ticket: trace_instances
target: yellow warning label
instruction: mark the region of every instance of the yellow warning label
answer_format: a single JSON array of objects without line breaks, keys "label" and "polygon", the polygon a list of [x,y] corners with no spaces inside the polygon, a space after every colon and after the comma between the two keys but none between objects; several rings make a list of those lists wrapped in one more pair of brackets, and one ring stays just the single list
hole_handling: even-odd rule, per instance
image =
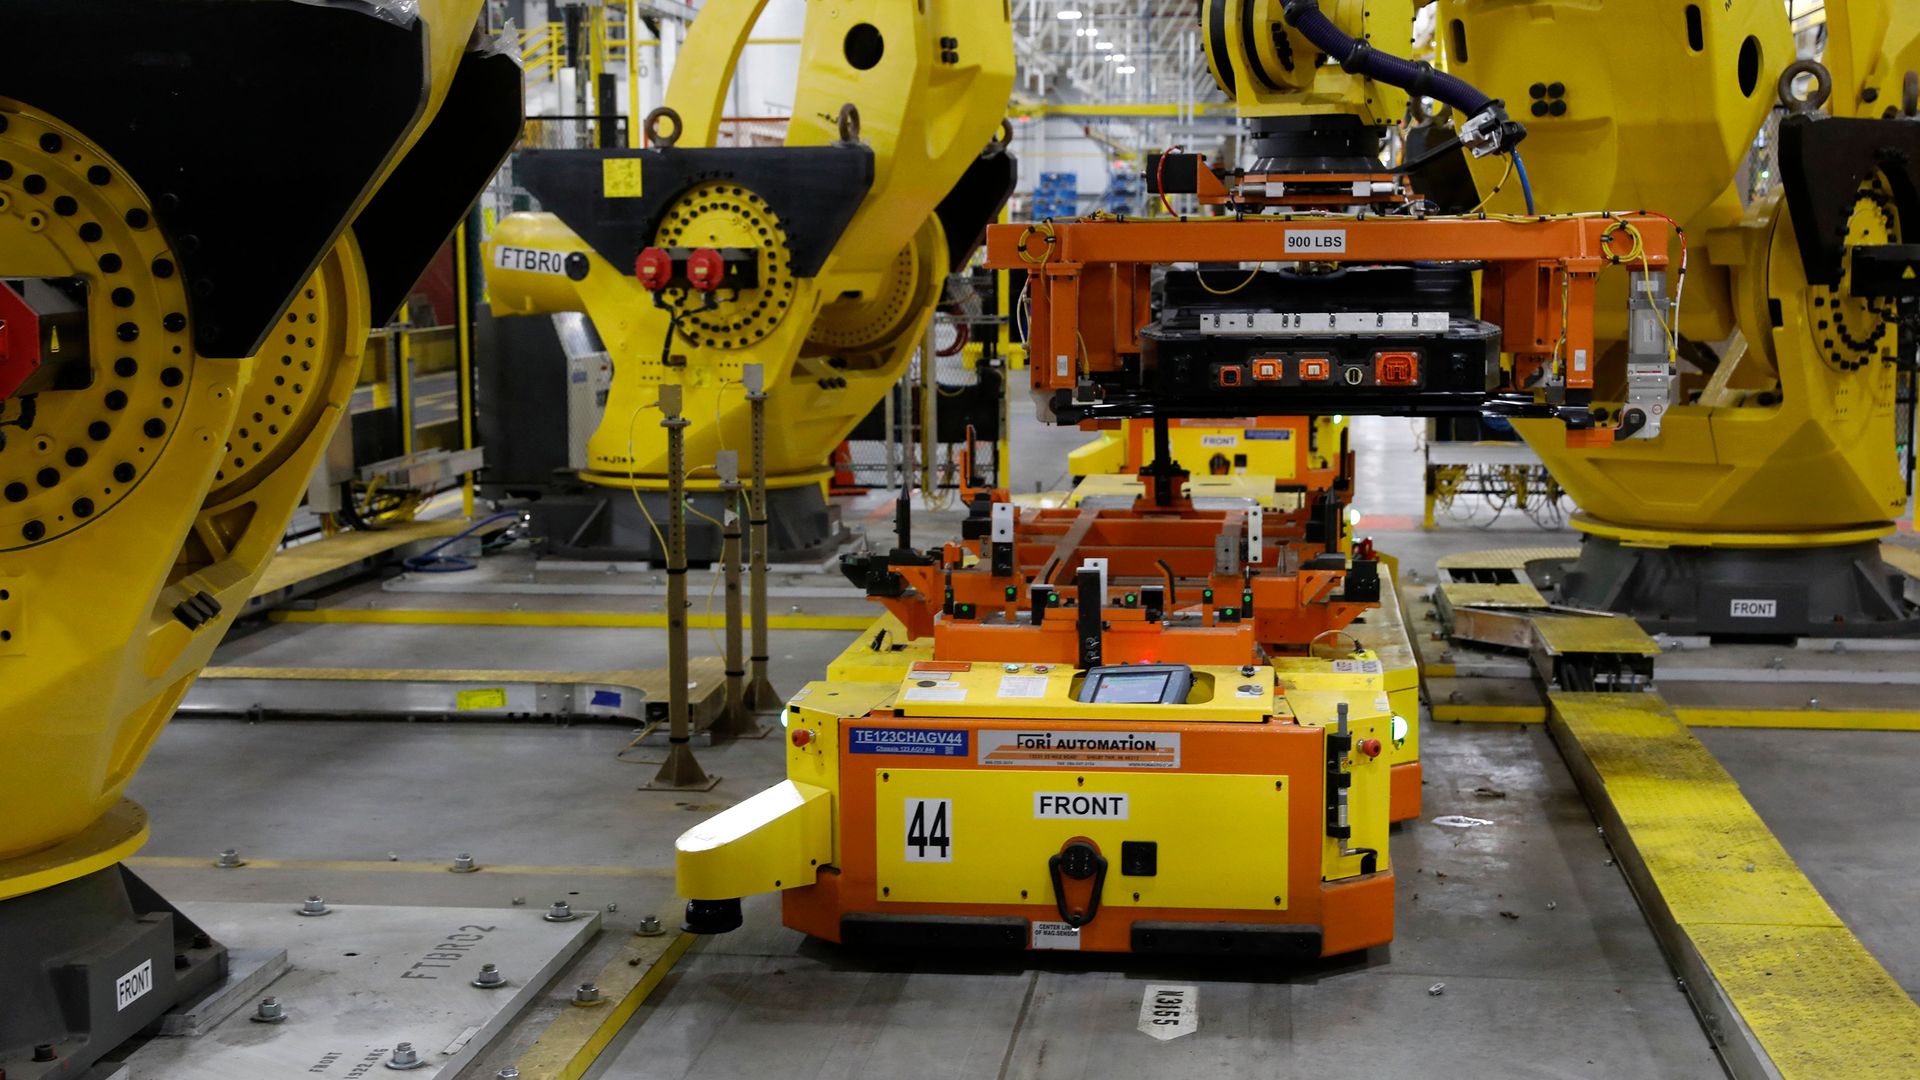
[{"label": "yellow warning label", "polygon": [[607,198],[635,198],[642,196],[642,161],[638,158],[608,158],[603,160],[603,196]]},{"label": "yellow warning label", "polygon": [[461,710],[471,710],[505,708],[507,704],[507,696],[504,688],[485,688],[459,691],[456,695],[456,709]]},{"label": "yellow warning label", "polygon": [[1904,269],[1903,276],[1903,280],[1913,280],[1917,277],[1915,268],[1910,265]]}]

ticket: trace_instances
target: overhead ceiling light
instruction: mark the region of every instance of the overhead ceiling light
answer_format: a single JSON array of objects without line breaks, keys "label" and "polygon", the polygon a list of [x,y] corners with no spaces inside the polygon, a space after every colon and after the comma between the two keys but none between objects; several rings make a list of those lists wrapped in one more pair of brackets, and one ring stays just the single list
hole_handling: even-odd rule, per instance
[{"label": "overhead ceiling light", "polygon": [[1103,60],[1110,62],[1123,63],[1127,60],[1127,56],[1123,54],[1115,54],[1111,53],[1103,57]]},{"label": "overhead ceiling light", "polygon": [[1136,68],[1130,65],[1122,65],[1116,67],[1116,71],[1121,74],[1131,74],[1135,72]]},{"label": "overhead ceiling light", "polygon": [[1077,20],[1083,18],[1083,13],[1076,9],[1069,8],[1061,10],[1056,13],[1056,18],[1062,20]]},{"label": "overhead ceiling light", "polygon": [[1099,50],[1109,50],[1114,47],[1112,41],[1097,41],[1094,47]]}]

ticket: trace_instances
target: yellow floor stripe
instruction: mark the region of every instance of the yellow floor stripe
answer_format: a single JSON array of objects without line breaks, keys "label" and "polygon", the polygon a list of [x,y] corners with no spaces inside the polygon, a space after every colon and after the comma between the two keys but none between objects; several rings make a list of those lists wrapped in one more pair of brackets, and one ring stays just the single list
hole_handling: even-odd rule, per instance
[{"label": "yellow floor stripe", "polygon": [[1916,1005],[1836,915],[1745,799],[1734,780],[1657,695],[1552,694],[1553,730],[1596,810],[1613,816],[1626,833],[1613,841],[1637,858],[1659,895],[1643,898],[1657,927],[1668,921],[1698,955],[1784,1080],[1907,1080],[1920,1075],[1920,1005]]},{"label": "yellow floor stripe", "polygon": [[1547,709],[1543,706],[1484,705],[1465,704],[1436,704],[1431,707],[1432,719],[1437,722],[1496,723],[1532,724],[1545,722]]},{"label": "yellow floor stripe", "polygon": [[[1897,731],[1920,732],[1920,712],[1906,711],[1835,710],[1780,710],[1674,706],[1673,712],[1687,727],[1864,731]],[[1539,724],[1547,720],[1547,707],[1539,706],[1465,703],[1444,703],[1431,706],[1431,716],[1434,722]]]},{"label": "yellow floor stripe", "polygon": [[596,983],[608,1005],[569,1008],[557,1016],[516,1064],[523,1080],[575,1080],[585,1074],[616,1035],[697,939],[695,935],[679,933],[656,937],[633,937],[603,970]]},{"label": "yellow floor stripe", "polygon": [[[259,667],[234,665],[212,665],[203,670],[201,679],[213,679],[366,682],[504,683],[574,683],[605,684],[642,690],[656,697],[666,696],[666,668],[615,670],[472,669],[415,668],[408,669],[356,668]],[[724,661],[715,657],[692,657],[689,662],[689,676],[696,684],[718,684],[724,680]]]},{"label": "yellow floor stripe", "polygon": [[1908,711],[1736,709],[1676,706],[1673,712],[1691,727],[1727,727],[1869,731],[1920,731],[1920,712]]},{"label": "yellow floor stripe", "polygon": [[[276,609],[268,614],[269,621],[300,624],[414,625],[458,625],[544,627],[629,628],[666,628],[668,619],[664,613],[409,609],[364,609],[326,608],[310,610]],[[855,631],[867,628],[874,616],[774,615],[768,617],[769,630]],[[695,629],[724,629],[724,616],[688,615],[688,626]]]},{"label": "yellow floor stripe", "polygon": [[[402,873],[450,873],[448,862],[410,862],[379,860],[291,860],[255,858],[243,855],[244,865],[236,869],[223,869],[223,874],[251,870],[328,871]],[[675,872],[672,867],[582,866],[552,866],[521,864],[481,864],[478,873],[498,875],[572,877],[671,878]],[[192,856],[137,856],[124,861],[134,868],[195,868],[218,869],[211,858]]]}]

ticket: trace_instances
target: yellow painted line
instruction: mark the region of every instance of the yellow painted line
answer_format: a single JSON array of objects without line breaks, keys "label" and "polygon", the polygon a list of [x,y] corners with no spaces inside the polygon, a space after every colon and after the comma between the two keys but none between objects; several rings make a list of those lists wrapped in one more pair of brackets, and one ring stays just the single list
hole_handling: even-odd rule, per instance
[{"label": "yellow painted line", "polygon": [[1542,723],[1547,719],[1547,708],[1542,706],[1481,705],[1475,704],[1436,704],[1431,707],[1432,719],[1437,722],[1492,723],[1512,723],[1519,724]]},{"label": "yellow painted line", "polygon": [[1727,1030],[1722,1045],[1736,1076],[1778,1075],[1783,1080],[1907,1080],[1920,1075],[1920,1008],[1836,915],[1742,794],[1737,783],[1656,694],[1554,694],[1550,728],[1635,885],[1635,891],[1676,966],[1690,977],[1691,992],[1713,1028],[1725,1027],[1724,1007],[1735,1012],[1768,1061],[1752,1062],[1739,1033]]},{"label": "yellow painted line", "polygon": [[[276,609],[268,614],[269,621],[300,624],[416,625],[456,625],[613,628],[663,628],[668,625],[665,613],[504,611],[498,610],[368,609],[325,608],[309,610]],[[873,616],[773,615],[767,621],[770,630],[851,631],[863,630],[872,623]],[[725,628],[724,615],[689,614],[688,627],[698,629]]]},{"label": "yellow painted line", "polygon": [[[451,873],[448,862],[410,862],[379,860],[296,860],[253,858],[243,854],[244,866],[231,869],[219,869],[210,858],[191,856],[139,856],[126,859],[126,863],[135,868],[195,869],[202,868],[228,873],[250,870],[319,871],[394,873]],[[483,864],[476,873],[518,876],[569,877],[671,878],[675,872],[671,867],[584,866],[552,866],[521,864]]]},{"label": "yellow painted line", "polygon": [[595,984],[612,1004],[592,1007],[570,1007],[557,1015],[516,1064],[524,1080],[576,1080],[588,1071],[613,1039],[697,939],[695,935],[682,933],[663,937],[633,937],[601,973]]},{"label": "yellow painted line", "polygon": [[1870,731],[1920,731],[1920,712],[1910,711],[1729,709],[1706,707],[1674,707],[1675,714],[1689,726]]},{"label": "yellow painted line", "polygon": [[1450,678],[1456,676],[1457,670],[1454,664],[1430,663],[1420,666],[1421,673],[1428,678]]}]

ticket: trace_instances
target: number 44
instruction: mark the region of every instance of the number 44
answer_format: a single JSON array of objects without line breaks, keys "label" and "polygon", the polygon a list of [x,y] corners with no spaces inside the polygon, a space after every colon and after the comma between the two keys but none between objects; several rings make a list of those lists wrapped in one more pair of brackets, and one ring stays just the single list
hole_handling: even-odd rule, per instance
[{"label": "number 44", "polygon": [[910,799],[905,799],[905,844],[904,859],[908,862],[952,862],[952,801],[948,799]]}]

